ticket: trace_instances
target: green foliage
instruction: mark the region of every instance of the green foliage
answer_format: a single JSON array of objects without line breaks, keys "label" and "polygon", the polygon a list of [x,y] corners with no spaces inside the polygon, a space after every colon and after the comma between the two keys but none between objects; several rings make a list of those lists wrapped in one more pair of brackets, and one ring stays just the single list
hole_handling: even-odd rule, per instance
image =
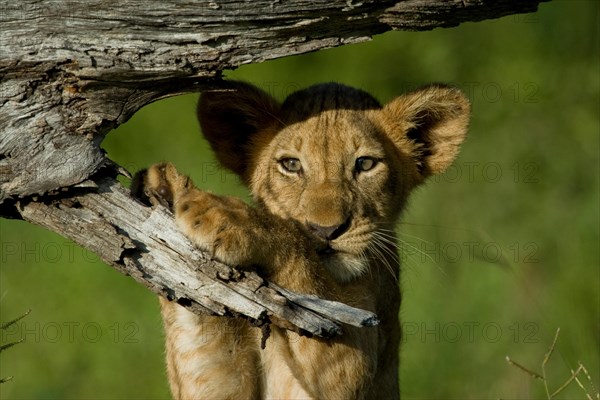
[{"label": "green foliage", "polygon": [[[252,65],[225,74],[229,77],[253,82],[282,99],[291,91],[321,81],[338,81],[365,89],[383,101],[422,84],[439,81],[452,83],[463,89],[473,101],[473,116],[468,139],[454,167],[416,192],[398,230],[403,242],[403,336],[401,383],[404,399],[546,398],[545,389],[503,360],[508,353],[525,365],[535,365],[541,351],[551,345],[555,329],[562,326],[561,340],[555,345],[552,368],[547,371],[547,381],[560,384],[582,361],[596,386],[600,383],[599,198],[599,111],[600,75],[597,1],[555,1],[541,5],[538,14],[513,16],[427,32],[389,32],[370,42]],[[169,397],[163,362],[162,328],[156,299],[149,291],[99,262],[96,257],[52,233],[19,221],[0,220],[0,296],[0,316],[18,314],[25,303],[37,312],[2,333],[1,344],[24,337],[28,345],[1,355],[1,369],[21,378],[0,386],[0,398],[134,398],[155,399]],[[195,115],[196,94],[164,100],[148,106],[108,136],[103,145],[112,159],[134,171],[157,161],[170,160],[202,186],[216,192],[247,196],[232,175],[218,169],[199,133]],[[580,388],[571,384],[555,398],[583,398]]]}]

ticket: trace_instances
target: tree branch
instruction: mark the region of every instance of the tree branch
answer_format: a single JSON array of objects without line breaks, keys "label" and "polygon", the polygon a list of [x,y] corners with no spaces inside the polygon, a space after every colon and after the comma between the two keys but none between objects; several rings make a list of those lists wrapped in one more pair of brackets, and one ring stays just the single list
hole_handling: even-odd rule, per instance
[{"label": "tree branch", "polygon": [[342,332],[338,322],[361,327],[377,325],[377,317],[372,313],[352,308],[343,304],[295,294],[263,280],[253,272],[240,271],[210,259],[196,249],[176,227],[172,216],[164,207],[149,208],[138,202],[115,179],[104,177],[77,185],[58,195],[46,196],[43,201],[23,201],[17,206],[24,219],[56,232],[95,252],[108,264],[146,286],[154,292],[195,311],[219,315],[244,315],[258,325],[269,322],[307,334],[329,337]]},{"label": "tree branch", "polygon": [[476,0],[434,0],[378,1],[316,0],[300,2],[257,0],[249,8],[246,1],[226,0],[181,3],[175,0],[145,3],[138,0],[106,1],[1,1],[0,9],[0,215],[19,217],[52,230],[98,253],[104,261],[141,282],[155,292],[174,299],[191,309],[219,314],[243,314],[260,323],[269,321],[318,335],[330,335],[340,332],[336,322],[367,325],[375,323],[375,316],[323,301],[295,295],[262,280],[254,274],[242,273],[204,257],[175,229],[172,219],[162,210],[149,210],[136,201],[114,180],[114,171],[99,145],[110,130],[129,119],[138,109],[157,99],[219,85],[220,71],[245,64],[368,40],[370,36],[392,29],[423,30],[535,10],[542,0],[498,0],[491,2]]}]

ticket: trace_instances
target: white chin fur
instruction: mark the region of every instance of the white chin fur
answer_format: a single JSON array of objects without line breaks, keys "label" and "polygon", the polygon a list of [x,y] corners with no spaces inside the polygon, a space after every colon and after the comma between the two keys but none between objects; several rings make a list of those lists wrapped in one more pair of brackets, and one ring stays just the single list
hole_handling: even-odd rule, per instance
[{"label": "white chin fur", "polygon": [[368,269],[367,259],[346,253],[336,253],[327,260],[326,265],[328,269],[334,278],[342,282],[348,282],[364,274]]}]

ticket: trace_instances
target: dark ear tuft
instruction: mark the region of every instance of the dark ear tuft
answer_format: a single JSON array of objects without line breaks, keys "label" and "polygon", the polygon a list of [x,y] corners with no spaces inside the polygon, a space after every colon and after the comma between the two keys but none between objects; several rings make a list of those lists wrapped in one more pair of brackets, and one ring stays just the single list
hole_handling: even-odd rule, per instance
[{"label": "dark ear tuft", "polygon": [[424,178],[430,175],[444,172],[451,164],[457,156],[460,146],[467,132],[470,110],[470,104],[465,95],[458,89],[443,85],[431,85],[399,97],[393,100],[385,106],[383,111],[389,124],[386,128],[396,143],[408,142],[411,154],[416,161],[421,177]]},{"label": "dark ear tuft", "polygon": [[252,85],[243,82],[233,81],[228,81],[223,88],[202,92],[197,110],[198,117],[203,134],[207,139],[220,163],[246,180],[250,162],[251,146],[257,135],[278,123],[280,106],[276,100],[267,93]]}]

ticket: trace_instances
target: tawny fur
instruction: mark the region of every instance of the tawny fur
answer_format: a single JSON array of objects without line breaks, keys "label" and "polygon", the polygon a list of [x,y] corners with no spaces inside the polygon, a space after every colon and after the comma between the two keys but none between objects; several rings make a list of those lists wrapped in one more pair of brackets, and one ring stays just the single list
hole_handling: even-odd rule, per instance
[{"label": "tawny fur", "polygon": [[398,361],[400,330],[398,315],[400,306],[399,267],[394,227],[412,189],[433,173],[443,172],[454,160],[467,129],[470,105],[460,90],[436,84],[399,97],[382,106],[366,92],[336,84],[318,85],[293,94],[281,104],[259,89],[244,83],[232,81],[227,89],[203,93],[198,109],[202,130],[222,164],[238,174],[249,187],[256,203],[253,207],[235,198],[214,195],[198,189],[170,164],[157,164],[141,174],[144,194],[171,206],[180,229],[200,248],[213,254],[215,258],[240,268],[254,268],[267,279],[294,291],[315,295],[375,312],[382,322],[375,328],[344,327],[344,335],[331,339],[309,338],[273,326],[265,350],[260,349],[260,330],[239,319],[195,315],[161,297],[161,307],[165,326],[168,374],[174,398],[185,399],[399,399]]}]

